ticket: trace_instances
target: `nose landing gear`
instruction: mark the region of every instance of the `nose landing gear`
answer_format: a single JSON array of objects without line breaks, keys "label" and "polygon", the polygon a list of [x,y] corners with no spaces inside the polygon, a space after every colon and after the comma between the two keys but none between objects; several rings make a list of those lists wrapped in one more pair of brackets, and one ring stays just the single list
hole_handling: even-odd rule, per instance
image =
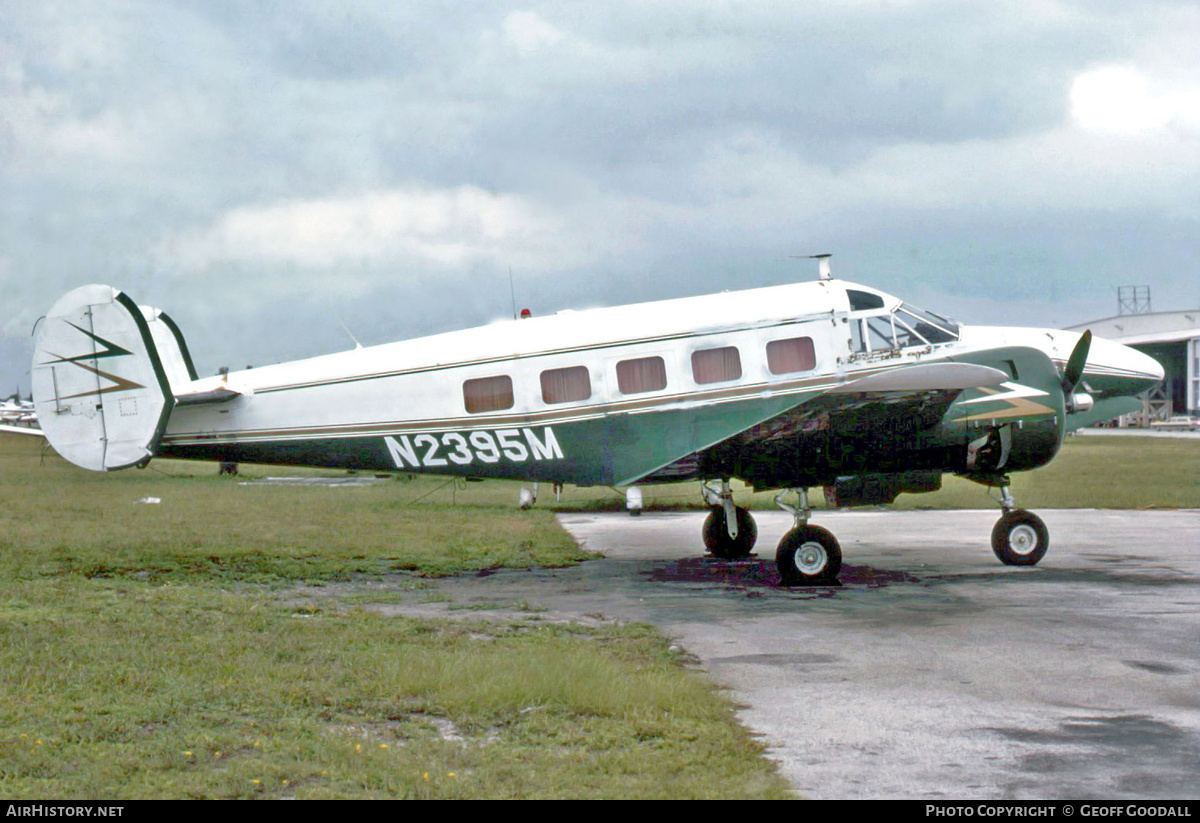
[{"label": "nose landing gear", "polygon": [[1001,505],[1004,512],[992,530],[992,548],[998,559],[1007,565],[1031,566],[1037,564],[1050,548],[1048,530],[1041,518],[1031,512],[1016,507],[1008,485],[1001,485]]}]

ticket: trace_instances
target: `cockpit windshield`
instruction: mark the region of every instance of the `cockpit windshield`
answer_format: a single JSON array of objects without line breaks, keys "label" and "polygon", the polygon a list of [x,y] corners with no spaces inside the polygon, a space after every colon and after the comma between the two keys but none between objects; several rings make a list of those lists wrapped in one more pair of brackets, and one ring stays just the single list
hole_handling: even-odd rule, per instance
[{"label": "cockpit windshield", "polygon": [[957,323],[940,315],[903,303],[891,312],[883,311],[883,300],[869,301],[862,298],[876,296],[858,292],[859,300],[851,300],[851,309],[861,319],[852,319],[850,325],[852,350],[860,353],[879,352],[921,346],[954,342],[959,339],[959,327]]},{"label": "cockpit windshield", "polygon": [[953,342],[959,338],[959,326],[954,321],[929,311],[923,310],[909,304],[904,304],[896,311],[896,319],[898,323],[904,323],[914,332],[929,343],[938,343]]}]

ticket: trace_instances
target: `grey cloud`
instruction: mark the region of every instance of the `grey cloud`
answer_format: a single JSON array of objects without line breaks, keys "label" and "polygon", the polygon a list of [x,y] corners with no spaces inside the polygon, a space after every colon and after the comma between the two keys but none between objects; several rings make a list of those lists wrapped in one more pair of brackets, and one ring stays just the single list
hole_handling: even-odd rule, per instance
[{"label": "grey cloud", "polygon": [[[476,188],[561,218],[544,259],[518,258],[517,282],[537,310],[666,297],[812,276],[780,258],[795,252],[834,251],[837,270],[904,295],[912,287],[935,309],[998,310],[1073,323],[1105,308],[1110,284],[1142,273],[1161,293],[1194,303],[1179,280],[1194,259],[1200,183],[1186,138],[1122,145],[1071,133],[1067,98],[1072,77],[1095,65],[1130,62],[1181,73],[1200,21],[1186,3],[1017,2],[643,3],[416,4],[412,3],[52,2],[6,5],[0,35],[0,331],[15,341],[60,293],[82,282],[109,281],[177,315],[197,356],[212,366],[313,354],[346,342],[321,305],[337,295],[371,343],[508,314],[504,254],[447,268],[400,255],[348,254],[329,266],[221,260],[191,270],[170,253],[170,238],[204,235],[232,214],[403,190]],[[289,317],[329,331],[299,338],[277,334]],[[448,289],[470,297],[448,306]]]}]

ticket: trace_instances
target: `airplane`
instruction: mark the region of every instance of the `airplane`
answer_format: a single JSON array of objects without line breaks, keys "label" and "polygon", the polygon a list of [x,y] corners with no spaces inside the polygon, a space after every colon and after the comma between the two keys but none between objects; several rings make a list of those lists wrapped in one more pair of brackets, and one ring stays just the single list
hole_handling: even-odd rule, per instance
[{"label": "airplane", "polygon": [[20,400],[19,393],[15,393],[10,398],[0,402],[0,431],[8,431],[23,434],[41,435],[41,431],[37,427],[37,419],[32,401]]},{"label": "airplane", "polygon": [[776,549],[775,563],[783,586],[836,584],[842,561],[841,546],[828,530],[810,523],[809,489],[822,486],[830,506],[890,504],[900,492],[933,492],[948,472],[999,490],[1001,515],[992,532],[992,550],[1005,565],[1035,565],[1049,549],[1049,533],[1040,517],[1015,505],[1009,475],[1050,463],[1069,431],[1141,408],[1137,396],[1164,378],[1159,362],[1130,348],[1085,334],[1047,329],[966,326],[873,288],[833,278],[828,255],[820,255],[818,280],[522,319],[199,379],[178,326],[161,310],[139,306],[123,292],[105,285],[83,285],[58,300],[38,328],[32,372],[34,406],[49,443],[66,459],[87,469],[106,471],[144,465],[161,457],[529,480],[535,491],[521,490],[523,506],[533,501],[537,482],[625,487],[628,507],[637,514],[643,485],[698,479],[710,512],[702,528],[702,541],[716,559],[749,557],[758,532],[750,512],[734,503],[730,480],[780,492],[774,501],[795,519]]}]

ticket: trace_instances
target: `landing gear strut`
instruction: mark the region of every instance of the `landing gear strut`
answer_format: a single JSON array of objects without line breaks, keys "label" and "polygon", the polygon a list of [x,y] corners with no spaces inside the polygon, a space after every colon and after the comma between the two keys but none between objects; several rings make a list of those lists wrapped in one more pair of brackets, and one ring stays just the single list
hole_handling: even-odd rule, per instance
[{"label": "landing gear strut", "polygon": [[1010,492],[1008,485],[1001,485],[1001,506],[1004,512],[992,530],[992,548],[998,559],[1006,565],[1033,566],[1040,561],[1049,548],[1049,534],[1044,522],[1036,515],[1026,510],[1015,508],[1015,501]]},{"label": "landing gear strut", "polygon": [[788,491],[781,492],[775,499],[776,506],[793,515],[795,526],[784,535],[777,548],[776,562],[783,586],[825,585],[836,584],[842,563],[842,555],[839,543],[830,531],[807,523],[811,512],[808,501],[807,489],[794,489],[799,498],[799,505],[793,506],[783,501]]},{"label": "landing gear strut", "polygon": [[727,480],[722,480],[716,490],[706,483],[702,487],[702,493],[711,510],[702,527],[702,534],[706,549],[716,557],[722,559],[740,559],[749,556],[757,538],[757,527],[749,511],[733,503],[732,492]]}]

